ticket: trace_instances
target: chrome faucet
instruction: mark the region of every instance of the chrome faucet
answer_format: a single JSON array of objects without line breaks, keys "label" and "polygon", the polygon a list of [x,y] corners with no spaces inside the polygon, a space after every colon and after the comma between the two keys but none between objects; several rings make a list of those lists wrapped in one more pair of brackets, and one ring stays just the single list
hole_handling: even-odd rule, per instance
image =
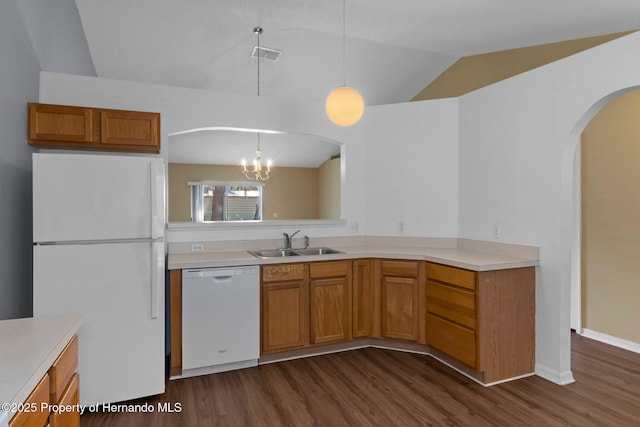
[{"label": "chrome faucet", "polygon": [[291,249],[292,247],[292,240],[295,235],[302,230],[297,230],[297,231],[290,235],[286,233],[283,233],[284,237],[285,246],[284,249]]}]

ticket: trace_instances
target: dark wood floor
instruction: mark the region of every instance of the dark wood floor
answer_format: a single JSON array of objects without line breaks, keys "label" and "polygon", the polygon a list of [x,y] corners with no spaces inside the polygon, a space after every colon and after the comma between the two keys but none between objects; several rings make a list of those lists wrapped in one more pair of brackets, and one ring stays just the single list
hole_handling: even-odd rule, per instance
[{"label": "dark wood floor", "polygon": [[[166,394],[134,403],[150,403],[155,409],[155,413],[95,413],[81,416],[82,426],[351,426],[567,426],[640,426],[640,354],[625,351],[572,334],[572,371],[577,382],[566,386],[558,386],[536,376],[486,388],[477,384],[427,356],[369,348],[284,362],[231,372],[167,382]],[[168,404],[181,407],[180,413],[159,413],[158,404]]]}]

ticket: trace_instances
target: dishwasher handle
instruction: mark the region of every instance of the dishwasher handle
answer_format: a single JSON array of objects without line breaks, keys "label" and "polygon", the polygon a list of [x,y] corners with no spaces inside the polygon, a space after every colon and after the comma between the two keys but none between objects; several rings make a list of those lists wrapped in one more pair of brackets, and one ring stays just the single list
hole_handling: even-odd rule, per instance
[{"label": "dishwasher handle", "polygon": [[194,279],[212,279],[219,283],[230,281],[235,277],[240,276],[252,275],[259,276],[259,266],[240,266],[238,267],[219,267],[196,269],[187,269],[182,271],[183,280]]}]

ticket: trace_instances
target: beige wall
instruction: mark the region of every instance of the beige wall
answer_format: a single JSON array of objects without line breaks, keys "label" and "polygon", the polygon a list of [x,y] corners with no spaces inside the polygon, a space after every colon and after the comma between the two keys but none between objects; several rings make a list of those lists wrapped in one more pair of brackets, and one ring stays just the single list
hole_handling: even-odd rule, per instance
[{"label": "beige wall", "polygon": [[322,164],[319,169],[319,184],[318,199],[319,219],[336,219],[340,218],[340,172],[341,158],[329,159]]},{"label": "beige wall", "polygon": [[582,316],[584,328],[640,344],[640,250],[640,140],[640,89],[621,96],[610,103],[591,121],[582,134]]},{"label": "beige wall", "polygon": [[412,101],[456,97],[538,67],[609,41],[630,33],[625,32],[546,44],[469,56],[461,58],[425,87]]},{"label": "beige wall", "polygon": [[[271,176],[263,188],[263,219],[267,220],[276,219],[282,220],[289,219],[313,219],[328,218],[320,216],[319,201],[319,169],[313,168],[301,168],[275,167]],[[190,196],[187,181],[193,181],[218,180],[223,181],[246,181],[238,166],[182,164],[170,163],[168,190],[169,221],[173,222],[184,221],[190,221]],[[334,192],[324,198],[331,204],[331,210],[335,211]],[[331,218],[339,218],[339,191],[337,190],[337,215]],[[339,160],[338,162],[338,185],[339,189]],[[328,183],[327,178],[323,177],[323,183]],[[273,217],[277,212],[277,218]]]}]

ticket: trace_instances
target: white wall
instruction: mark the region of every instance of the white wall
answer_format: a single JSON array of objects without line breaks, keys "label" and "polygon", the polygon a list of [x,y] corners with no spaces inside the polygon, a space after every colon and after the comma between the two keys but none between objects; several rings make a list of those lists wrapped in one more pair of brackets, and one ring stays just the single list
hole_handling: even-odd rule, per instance
[{"label": "white wall", "polygon": [[458,237],[458,98],[379,106],[368,108],[364,120],[365,173],[366,185],[363,189],[366,193],[366,231],[368,235],[385,236]]},{"label": "white wall", "polygon": [[[40,102],[45,103],[74,105],[161,112],[162,153],[166,160],[170,141],[169,134],[190,129],[211,126],[229,126],[279,130],[316,135],[343,143],[343,170],[341,200],[342,217],[364,223],[364,155],[362,143],[362,124],[347,128],[341,128],[331,123],[326,116],[323,104],[311,104],[264,97],[230,95],[201,90],[188,89],[72,75],[42,72],[40,83]],[[193,232],[170,232],[168,238],[172,241],[201,240],[223,240],[277,238],[282,237],[283,227],[289,232],[294,225],[275,225],[271,227],[240,229],[236,226]],[[323,237],[349,234],[347,224],[333,226],[315,226],[299,227],[310,237]],[[358,233],[365,232],[361,227]]]},{"label": "white wall", "polygon": [[26,144],[26,131],[27,125],[26,102],[38,100],[38,74],[40,70],[35,54],[30,44],[18,10],[13,1],[0,1],[0,80],[0,255],[0,269],[2,276],[0,283],[0,319],[5,319],[30,316],[32,312],[32,277],[31,266],[32,238],[31,164],[32,148]]},{"label": "white wall", "polygon": [[494,224],[498,227],[498,241],[540,246],[541,265],[537,272],[536,352],[536,372],[556,382],[571,382],[570,361],[570,289],[575,269],[572,260],[576,236],[574,196],[575,152],[582,129],[599,108],[618,91],[640,84],[640,57],[634,53],[640,48],[640,34],[635,33],[474,92],[460,98],[460,236],[464,238],[494,240]]}]

